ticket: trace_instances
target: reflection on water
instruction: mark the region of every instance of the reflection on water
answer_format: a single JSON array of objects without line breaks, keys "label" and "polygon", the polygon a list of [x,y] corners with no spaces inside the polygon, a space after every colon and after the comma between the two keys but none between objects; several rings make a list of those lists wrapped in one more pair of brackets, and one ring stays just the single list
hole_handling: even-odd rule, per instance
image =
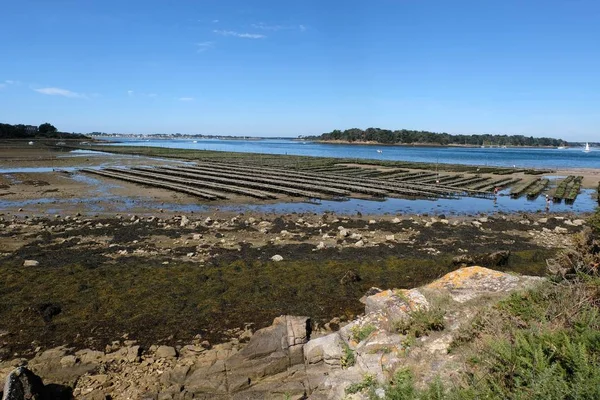
[{"label": "reflection on water", "polygon": [[[477,198],[444,199],[430,200],[388,199],[384,201],[375,201],[359,199],[352,199],[344,201],[296,202],[285,202],[270,204],[223,205],[191,204],[172,204],[149,201],[144,198],[133,198],[115,195],[107,195],[108,191],[101,190],[102,185],[98,185],[100,195],[93,198],[77,198],[65,199],[49,198],[21,201],[0,200],[0,209],[12,209],[29,206],[52,204],[56,206],[46,210],[47,213],[56,213],[63,206],[82,204],[81,212],[127,212],[136,209],[162,209],[169,212],[195,213],[223,211],[228,212],[253,212],[276,213],[309,212],[317,213],[330,212],[345,215],[352,215],[358,212],[367,215],[402,214],[441,214],[454,215],[508,213],[529,212],[527,213],[545,212],[545,198],[541,196],[533,201],[525,198],[513,199],[504,191],[496,200]],[[583,190],[574,204],[551,203],[550,212],[567,213],[565,212],[581,213],[594,211],[597,204],[593,196],[594,190]]]},{"label": "reflection on water", "polygon": [[155,139],[145,140],[126,138],[120,138],[118,143],[107,143],[122,146],[141,146],[253,153],[299,155],[308,156],[419,162],[498,166],[508,167],[557,169],[562,168],[597,168],[600,163],[600,151],[594,150],[587,154],[577,148],[561,150],[550,148],[474,148],[452,147],[385,146],[330,144],[311,142],[303,142],[287,139],[242,140],[193,139]]}]

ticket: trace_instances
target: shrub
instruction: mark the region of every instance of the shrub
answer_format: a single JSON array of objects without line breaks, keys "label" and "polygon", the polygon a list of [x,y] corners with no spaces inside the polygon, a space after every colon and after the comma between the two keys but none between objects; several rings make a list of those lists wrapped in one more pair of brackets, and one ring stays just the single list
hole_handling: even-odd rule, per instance
[{"label": "shrub", "polygon": [[399,320],[394,322],[394,328],[399,333],[412,336],[416,338],[426,335],[429,331],[439,331],[443,330],[445,326],[444,319],[445,312],[440,307],[433,307],[428,310],[421,309],[410,314],[410,318]]},{"label": "shrub", "polygon": [[351,328],[352,337],[356,342],[360,342],[364,340],[368,337],[375,331],[376,331],[376,327],[371,324],[368,324],[363,326],[356,325]]}]

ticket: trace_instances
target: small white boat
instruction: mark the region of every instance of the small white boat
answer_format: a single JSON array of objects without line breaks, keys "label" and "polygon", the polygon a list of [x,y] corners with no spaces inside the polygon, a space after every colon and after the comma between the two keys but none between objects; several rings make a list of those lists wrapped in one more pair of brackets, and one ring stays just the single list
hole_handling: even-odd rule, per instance
[{"label": "small white boat", "polygon": [[558,146],[557,149],[560,150],[566,149],[566,147],[564,146]]},{"label": "small white boat", "polygon": [[194,139],[193,143],[197,143],[196,139],[195,141]]},{"label": "small white boat", "polygon": [[377,153],[381,153],[380,154],[384,152],[381,150],[377,150]]},{"label": "small white boat", "polygon": [[585,148],[584,151],[585,152],[587,153],[591,151],[590,148],[589,143],[586,142]]},{"label": "small white boat", "polygon": [[33,145],[34,143],[35,142],[31,141],[27,143],[30,145]]}]

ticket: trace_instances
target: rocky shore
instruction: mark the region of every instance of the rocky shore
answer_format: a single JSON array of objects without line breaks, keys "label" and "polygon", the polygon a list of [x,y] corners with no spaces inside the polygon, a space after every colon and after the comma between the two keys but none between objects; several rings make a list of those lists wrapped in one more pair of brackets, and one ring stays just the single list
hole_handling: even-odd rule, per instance
[{"label": "rocky shore", "polygon": [[[462,327],[469,323],[477,310],[495,302],[512,292],[543,283],[543,278],[507,274],[480,267],[464,267],[425,286],[409,290],[384,290],[372,288],[362,300],[366,312],[359,318],[339,325],[334,321],[326,327],[316,330],[308,317],[280,316],[270,326],[253,333],[249,330],[237,331],[238,337],[228,342],[213,346],[199,338],[186,345],[173,347],[156,345],[145,348],[130,340],[117,340],[103,351],[77,350],[62,346],[40,352],[31,359],[14,359],[0,364],[0,378],[15,381],[26,372],[16,367],[25,367],[43,379],[46,386],[37,386],[38,392],[51,391],[61,398],[93,399],[303,399],[341,399],[367,376],[384,385],[397,368],[411,366],[419,370],[422,383],[439,376],[448,378],[460,372],[464,355],[449,353],[448,349]],[[423,335],[411,338],[410,327],[414,322],[416,314],[440,309],[443,316],[439,326],[425,331]],[[353,398],[366,398],[356,392]]]}]

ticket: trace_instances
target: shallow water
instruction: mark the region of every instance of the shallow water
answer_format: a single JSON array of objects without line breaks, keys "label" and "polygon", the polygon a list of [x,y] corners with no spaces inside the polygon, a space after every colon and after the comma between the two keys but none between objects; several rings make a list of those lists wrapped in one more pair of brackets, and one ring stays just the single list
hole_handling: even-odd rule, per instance
[{"label": "shallow water", "polygon": [[[93,198],[73,198],[69,199],[47,198],[19,201],[0,200],[0,210],[39,205],[54,204],[45,211],[50,214],[60,211],[61,205],[83,204],[81,212],[103,212],[107,211],[128,212],[137,208],[159,209],[171,212],[192,213],[210,213],[219,211],[232,212],[244,212],[281,213],[304,212],[318,213],[331,212],[342,215],[351,215],[359,212],[366,215],[402,214],[441,214],[454,215],[508,213],[529,212],[527,213],[545,212],[545,198],[541,196],[533,200],[529,200],[524,197],[517,199],[511,199],[507,191],[501,192],[496,201],[492,199],[473,198],[443,199],[432,200],[420,199],[415,200],[390,198],[384,201],[357,199],[350,199],[346,201],[286,202],[270,204],[224,205],[190,204],[178,204],[160,203],[110,194],[110,187],[93,178],[78,178],[96,186],[98,195]],[[580,213],[593,212],[597,206],[597,200],[593,197],[594,191],[588,189],[581,192],[574,204],[558,203],[551,203],[550,211],[561,213]]]},{"label": "shallow water", "polygon": [[559,169],[564,168],[598,168],[600,164],[600,149],[594,149],[586,154],[579,148],[560,149],[546,148],[478,148],[387,146],[330,144],[304,142],[288,139],[236,140],[198,139],[195,144],[193,139],[144,140],[127,138],[121,138],[119,142],[110,144],[125,146],[141,146],[254,153],[299,155],[308,156],[331,157],[436,163],[500,166],[506,167]]}]

